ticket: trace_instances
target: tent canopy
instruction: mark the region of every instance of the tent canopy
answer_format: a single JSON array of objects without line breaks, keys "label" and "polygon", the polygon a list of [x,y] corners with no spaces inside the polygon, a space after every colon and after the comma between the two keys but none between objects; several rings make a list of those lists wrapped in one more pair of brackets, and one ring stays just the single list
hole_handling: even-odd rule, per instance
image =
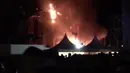
[{"label": "tent canopy", "polygon": [[103,47],[101,43],[98,39],[97,36],[95,36],[92,41],[92,42],[87,45],[88,46],[83,47],[84,50],[93,50],[91,49],[95,50],[94,49],[96,50],[103,49]]},{"label": "tent canopy", "polygon": [[61,42],[52,48],[54,48],[57,49],[55,48],[60,49],[72,49],[76,46],[70,42],[66,34],[65,35]]}]

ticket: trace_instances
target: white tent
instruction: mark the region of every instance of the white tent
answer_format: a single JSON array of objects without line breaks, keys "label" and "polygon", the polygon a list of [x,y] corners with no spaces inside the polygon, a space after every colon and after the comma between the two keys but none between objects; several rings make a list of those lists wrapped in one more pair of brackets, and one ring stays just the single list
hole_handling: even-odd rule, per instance
[{"label": "white tent", "polygon": [[41,50],[43,50],[50,49],[43,45],[38,45],[26,44],[11,44],[11,54],[22,54],[28,47],[32,46],[37,48]]}]

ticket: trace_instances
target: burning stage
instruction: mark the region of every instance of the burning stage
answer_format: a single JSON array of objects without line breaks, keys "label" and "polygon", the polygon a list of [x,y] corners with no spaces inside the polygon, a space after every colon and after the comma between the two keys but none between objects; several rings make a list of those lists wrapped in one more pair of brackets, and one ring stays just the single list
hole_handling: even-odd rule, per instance
[{"label": "burning stage", "polygon": [[[32,33],[34,37],[40,37],[38,38],[33,40],[32,38],[29,39],[27,43],[28,44],[43,44],[48,46],[53,47],[60,43],[62,39],[63,39],[65,34],[67,35],[69,41],[74,44],[79,45],[75,47],[82,47],[82,45],[87,46],[93,40],[94,36],[98,36],[97,37],[101,42],[103,39],[103,43],[101,44],[105,45],[104,40],[107,35],[107,30],[104,28],[100,26],[96,23],[96,10],[92,8],[92,2],[89,0],[82,0],[78,2],[79,1],[75,1],[75,4],[73,0],[61,1],[56,1],[58,0],[52,1],[45,0],[43,1],[41,0],[39,6],[40,4],[40,10],[39,8],[37,14],[30,17],[28,21],[29,23],[29,27],[28,34]],[[86,8],[84,12],[84,3],[85,1],[85,4],[89,4],[85,7]]]},{"label": "burning stage", "polygon": [[[59,55],[64,54],[69,54],[67,53],[76,54],[74,53],[81,54],[97,54],[101,52],[108,53],[114,51],[110,50],[104,49],[105,43],[105,38],[107,35],[107,30],[101,26],[98,25],[96,21],[96,11],[97,10],[93,9],[92,1],[90,0],[85,0],[75,1],[71,0],[63,1],[56,1],[58,0],[52,1],[45,0],[43,1],[41,0],[40,3],[40,8],[37,13],[37,14],[29,18],[29,27],[28,34],[32,33],[34,37],[41,37],[38,39],[29,39],[27,44],[38,44],[43,45],[43,44],[52,49],[58,49],[58,51]],[[85,5],[88,4],[87,6]]]},{"label": "burning stage", "polygon": [[37,10],[37,14],[30,17],[28,21],[30,23],[28,23],[29,25],[28,34],[32,34],[32,36],[27,42],[27,44],[33,44],[44,45],[52,49],[57,49],[59,54],[59,55],[64,54],[69,54],[67,53],[76,54],[74,53],[81,54],[97,54],[101,52],[103,52],[107,54],[110,52],[114,53],[113,52],[112,50],[105,49],[105,38],[107,35],[107,30],[101,26],[100,27],[97,23],[96,15],[96,11],[93,7],[92,2],[92,0],[82,0],[78,1],[70,0],[64,1],[54,0],[56,1],[41,0],[39,6],[40,4],[40,8],[38,9]]},{"label": "burning stage", "polygon": [[57,49],[58,53],[59,56],[63,55],[64,56],[68,56],[69,54],[74,55],[74,54],[87,55],[93,55],[102,53],[106,54],[113,53],[111,54],[118,53],[118,51],[116,50],[105,49],[104,47],[97,38],[95,35],[94,39],[91,41],[93,42],[91,42],[86,46],[79,42],[75,43],[74,44],[70,42],[66,34],[65,35],[61,42],[55,46],[50,49]]}]

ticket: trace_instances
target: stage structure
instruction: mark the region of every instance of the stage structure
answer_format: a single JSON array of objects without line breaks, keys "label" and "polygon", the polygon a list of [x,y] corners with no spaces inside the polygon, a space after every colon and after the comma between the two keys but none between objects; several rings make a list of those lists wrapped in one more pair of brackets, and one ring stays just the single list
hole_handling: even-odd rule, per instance
[{"label": "stage structure", "polygon": [[[65,35],[61,42],[58,44],[50,49],[57,49],[59,55],[62,55],[63,54],[63,55],[68,55],[70,53],[70,54],[84,54],[84,52],[81,50],[82,47],[81,48],[78,48],[76,47],[76,44],[73,44],[70,42],[66,34]],[[83,45],[82,46],[83,46]]]},{"label": "stage structure", "polygon": [[78,54],[83,55],[87,54],[91,54],[92,55],[101,53],[101,52],[105,54],[109,54],[110,51],[112,53],[117,52],[117,53],[119,52],[115,50],[105,49],[104,48],[101,43],[96,36],[94,38],[91,43],[87,45],[80,48],[78,48],[73,44],[71,43],[67,37],[66,33],[62,41],[58,44],[52,48],[50,49],[56,49],[58,53],[59,57],[60,56],[62,55],[67,57],[70,53],[71,55]]}]

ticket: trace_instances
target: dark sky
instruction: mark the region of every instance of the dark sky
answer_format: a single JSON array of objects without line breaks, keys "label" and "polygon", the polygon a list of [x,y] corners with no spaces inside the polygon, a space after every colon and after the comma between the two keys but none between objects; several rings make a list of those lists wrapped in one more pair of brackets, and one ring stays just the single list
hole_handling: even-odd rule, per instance
[{"label": "dark sky", "polygon": [[122,11],[121,7],[122,9],[121,4],[121,0],[95,0],[95,6],[97,10],[97,16],[98,22],[101,26],[102,25],[107,28],[111,28],[108,26],[112,26],[112,24],[108,24],[110,25],[106,24],[111,21],[108,20],[110,20],[112,16],[119,15],[121,15],[121,9]]},{"label": "dark sky", "polygon": [[[27,20],[28,17],[34,14],[35,14],[36,10],[36,7],[38,7],[37,1],[39,0],[1,0],[0,5],[1,5],[0,8],[1,9],[0,12],[0,25],[1,23],[0,32],[0,41],[1,39],[0,43],[6,43],[8,42],[8,38],[15,37],[17,37],[14,35],[17,35],[17,30],[19,29],[17,29],[20,23],[20,20]],[[107,22],[108,22],[110,18],[109,17],[116,14],[120,14],[121,13],[120,0],[94,0],[94,8],[98,9],[97,10],[97,20],[98,18],[97,22],[101,25],[108,28]],[[111,26],[110,24],[109,26]]]},{"label": "dark sky", "polygon": [[[0,25],[1,23],[0,32],[1,36],[0,37],[0,41],[1,39],[0,43],[5,43],[9,42],[7,40],[10,38],[15,36],[16,34],[17,36],[17,30],[19,29],[17,29],[20,23],[21,22],[19,21],[24,19],[25,20],[36,11],[34,11],[36,7],[36,2],[33,0],[2,0],[0,3],[1,6],[0,7],[1,11],[0,9]],[[20,6],[24,6],[23,7],[21,10]],[[25,11],[25,16],[24,14]]]}]

